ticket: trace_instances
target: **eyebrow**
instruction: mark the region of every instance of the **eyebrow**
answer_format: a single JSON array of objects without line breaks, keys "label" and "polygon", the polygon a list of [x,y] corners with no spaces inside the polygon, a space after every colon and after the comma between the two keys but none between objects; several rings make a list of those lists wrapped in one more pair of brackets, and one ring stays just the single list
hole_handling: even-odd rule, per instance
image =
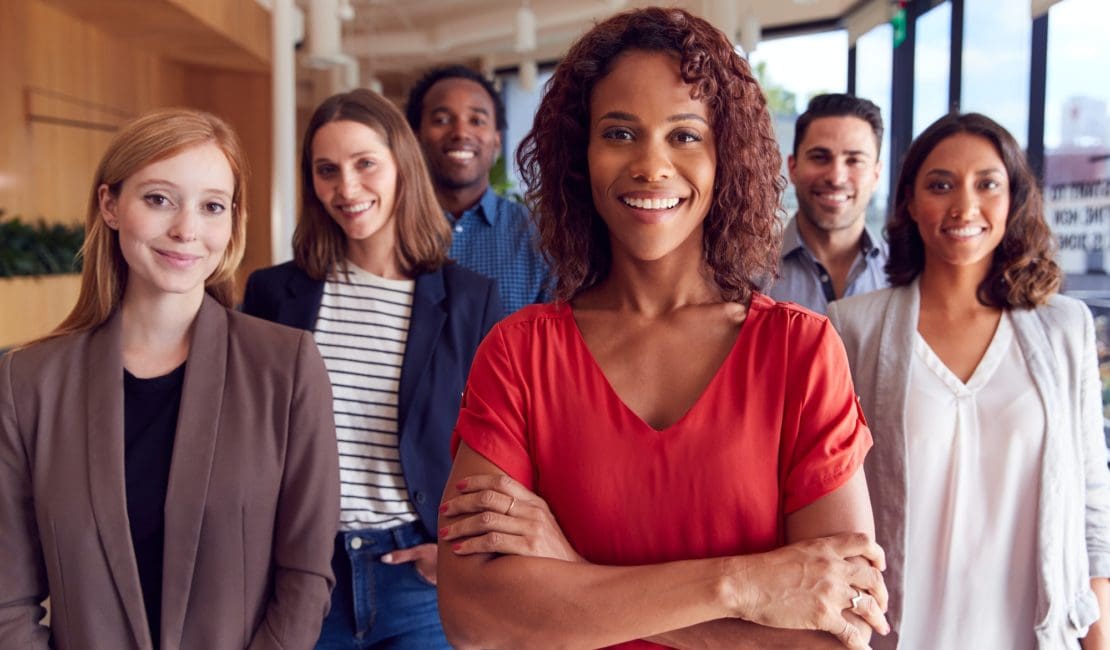
[{"label": "eyebrow", "polygon": [[[935,168],[924,171],[925,175],[955,176],[955,172],[940,168]],[[978,176],[982,176],[996,173],[1000,174],[1005,173],[1003,169],[995,167],[975,171],[974,173]]]},{"label": "eyebrow", "polygon": [[[639,118],[633,114],[619,111],[611,111],[599,117],[598,122],[607,119],[611,119],[621,121],[638,122]],[[682,113],[669,116],[665,120],[669,122],[697,121],[708,125],[708,121],[699,115],[692,113]]]},{"label": "eyebrow", "polygon": [[[179,186],[171,181],[164,179],[159,179],[150,179],[141,183],[136,187],[139,189],[154,185],[164,185],[169,186],[175,189],[179,189]],[[221,188],[206,188],[201,191],[207,193],[219,194],[225,196],[230,197],[232,194]]]},{"label": "eyebrow", "polygon": [[[373,155],[374,151],[366,150],[352,153],[348,158],[355,158],[361,156],[369,155]],[[332,162],[329,158],[323,157],[314,158],[312,162],[314,165],[323,162]]]},{"label": "eyebrow", "polygon": [[[831,148],[823,146],[816,145],[806,149],[802,152],[808,154],[813,153],[824,153],[831,154],[833,153]],[[859,156],[870,158],[874,157],[871,154],[864,150],[847,150],[838,155]]]},{"label": "eyebrow", "polygon": [[[489,115],[490,111],[486,108],[482,106],[470,106],[466,108],[473,112],[480,113],[484,115]],[[446,107],[440,106],[431,108],[430,111],[432,114],[439,113],[451,113],[452,111]]]}]

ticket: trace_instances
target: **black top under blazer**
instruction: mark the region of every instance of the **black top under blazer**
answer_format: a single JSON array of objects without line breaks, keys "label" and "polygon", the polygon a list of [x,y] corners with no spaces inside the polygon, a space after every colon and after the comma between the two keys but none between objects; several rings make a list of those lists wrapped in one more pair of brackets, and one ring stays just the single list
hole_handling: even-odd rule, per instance
[{"label": "black top under blazer", "polygon": [[[400,460],[410,498],[430,537],[437,538],[438,508],[451,467],[450,441],[470,366],[479,343],[501,316],[502,307],[495,281],[453,263],[448,263],[438,270],[418,275],[415,282],[409,333],[403,360],[399,389],[398,418]],[[314,329],[326,282],[312,279],[292,261],[252,273],[247,282],[243,312],[269,320],[310,331]]]}]

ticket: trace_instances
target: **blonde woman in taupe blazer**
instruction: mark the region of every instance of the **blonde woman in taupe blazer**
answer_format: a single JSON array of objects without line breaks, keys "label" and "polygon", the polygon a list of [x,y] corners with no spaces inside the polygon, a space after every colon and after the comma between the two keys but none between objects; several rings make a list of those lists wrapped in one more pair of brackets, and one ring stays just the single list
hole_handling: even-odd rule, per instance
[{"label": "blonde woman in taupe blazer", "polygon": [[[338,468],[327,373],[310,335],[230,311],[234,273],[244,245],[242,153],[234,135],[222,121],[204,113],[175,109],[144,116],[123,127],[100,164],[90,201],[81,295],[72,313],[51,336],[0,358],[0,648],[231,650],[243,648],[311,649],[328,606],[332,577],[329,558],[338,520]],[[49,629],[41,624],[47,596],[52,610]]]}]

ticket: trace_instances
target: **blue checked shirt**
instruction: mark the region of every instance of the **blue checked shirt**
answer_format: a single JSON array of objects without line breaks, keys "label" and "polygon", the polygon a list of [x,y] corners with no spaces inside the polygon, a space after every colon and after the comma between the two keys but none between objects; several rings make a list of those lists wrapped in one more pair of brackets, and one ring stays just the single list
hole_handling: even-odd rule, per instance
[{"label": "blue checked shirt", "polygon": [[447,219],[452,222],[453,238],[449,256],[465,267],[496,280],[506,315],[510,314],[527,305],[546,301],[548,297],[547,286],[549,270],[535,245],[536,231],[524,206],[497,195],[491,188],[487,189],[478,203],[466,211],[456,221],[448,212]]},{"label": "blue checked shirt", "polygon": [[[791,301],[820,314],[826,314],[828,303],[837,299],[829,273],[807,248],[799,233],[795,215],[784,228],[779,272],[781,277],[765,293],[777,301]],[[888,256],[886,244],[881,238],[875,238],[865,227],[860,240],[860,253],[849,271],[847,284],[842,298],[865,293],[887,287],[888,282],[884,269]]]}]

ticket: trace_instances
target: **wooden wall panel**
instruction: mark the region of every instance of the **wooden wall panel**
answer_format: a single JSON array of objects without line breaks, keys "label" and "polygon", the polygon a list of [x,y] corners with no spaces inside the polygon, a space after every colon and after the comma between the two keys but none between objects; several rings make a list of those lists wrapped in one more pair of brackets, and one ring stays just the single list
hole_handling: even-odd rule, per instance
[{"label": "wooden wall panel", "polygon": [[30,133],[26,123],[23,89],[25,85],[27,57],[28,2],[0,2],[0,79],[3,83],[0,93],[0,209],[4,209],[9,215],[25,213],[32,207],[29,182]]},{"label": "wooden wall panel", "polygon": [[272,160],[272,85],[269,75],[265,74],[189,66],[186,75],[186,93],[190,105],[209,111],[223,118],[235,129],[243,144],[250,169],[247,200],[248,228],[246,252],[240,270],[240,291],[250,271],[272,264],[270,219]]}]

